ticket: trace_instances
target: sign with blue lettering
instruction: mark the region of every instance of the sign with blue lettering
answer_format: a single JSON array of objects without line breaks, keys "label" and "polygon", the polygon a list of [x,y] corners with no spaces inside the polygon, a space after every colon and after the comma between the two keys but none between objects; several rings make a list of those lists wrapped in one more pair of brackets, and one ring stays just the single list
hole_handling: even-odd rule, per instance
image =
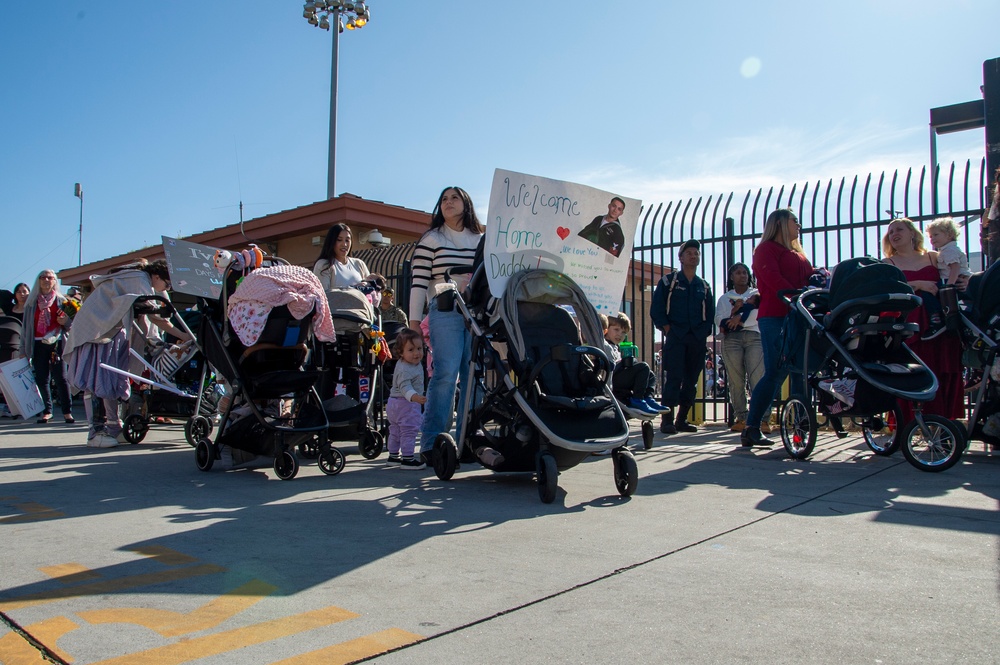
[{"label": "sign with blue lettering", "polygon": [[598,312],[611,313],[620,310],[641,205],[641,201],[583,185],[497,169],[494,176],[486,227],[485,262],[491,293],[496,297],[502,296],[507,279],[514,273],[524,269],[545,268],[559,271],[571,277],[581,288]]},{"label": "sign with blue lettering", "polygon": [[213,264],[213,258],[217,248],[198,244],[163,236],[163,248],[169,271],[173,290],[185,294],[215,299],[221,295],[223,273]]}]

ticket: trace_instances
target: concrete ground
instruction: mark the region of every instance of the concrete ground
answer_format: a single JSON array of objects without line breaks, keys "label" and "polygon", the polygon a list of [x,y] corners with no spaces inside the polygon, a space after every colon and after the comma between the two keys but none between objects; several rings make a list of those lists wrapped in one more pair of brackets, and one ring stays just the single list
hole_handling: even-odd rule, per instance
[{"label": "concrete ground", "polygon": [[610,458],[594,457],[562,474],[555,504],[540,504],[531,474],[501,475],[465,466],[447,483],[427,471],[403,471],[349,453],[346,470],[333,478],[306,464],[293,481],[279,481],[271,469],[199,472],[180,425],[154,426],[141,444],[102,450],[85,448],[85,426],[0,420],[1,663],[256,664],[477,662],[482,663],[1000,663],[998,576],[1000,461],[974,446],[958,466],[940,474],[922,473],[897,456],[883,459],[870,454],[859,435],[840,440],[825,432],[809,462],[790,461],[782,449],[742,451],[735,435],[718,428],[656,439],[654,449],[643,452],[637,431],[632,438],[641,477],[636,495],[624,500],[615,491]]}]

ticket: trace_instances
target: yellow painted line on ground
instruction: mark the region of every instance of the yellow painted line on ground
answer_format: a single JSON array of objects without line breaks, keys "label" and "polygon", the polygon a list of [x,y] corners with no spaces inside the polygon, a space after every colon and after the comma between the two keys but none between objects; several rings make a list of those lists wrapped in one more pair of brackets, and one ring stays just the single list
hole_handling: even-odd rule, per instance
[{"label": "yellow painted line on ground", "polygon": [[212,564],[199,564],[201,565],[106,580],[64,588],[39,592],[0,602],[0,610],[9,611],[59,600],[84,596],[110,594],[140,587],[175,581],[188,578],[226,572],[225,568]]},{"label": "yellow painted line on ground", "polygon": [[416,634],[397,628],[393,628],[359,638],[276,662],[272,665],[341,665],[422,640],[424,636]]},{"label": "yellow painted line on ground", "polygon": [[78,612],[77,615],[91,624],[120,623],[140,625],[150,629],[165,637],[174,637],[213,628],[243,611],[275,591],[277,587],[258,580],[254,580],[233,590],[188,613],[148,608],[124,608]]},{"label": "yellow painted line on ground", "polygon": [[60,518],[65,517],[65,513],[36,502],[26,502],[24,503],[12,504],[13,508],[22,514],[0,518],[0,523],[6,524],[13,523],[20,523]]},{"label": "yellow painted line on ground", "polygon": [[131,551],[141,555],[149,557],[165,565],[172,566],[186,565],[196,563],[200,560],[199,559],[182,553],[163,546],[151,545],[138,547],[126,548],[126,551]]},{"label": "yellow painted line on ground", "polygon": [[93,579],[98,579],[102,576],[79,563],[72,562],[63,564],[42,567],[37,570],[59,582],[65,584],[74,584]]},{"label": "yellow painted line on ground", "polygon": [[318,610],[290,616],[241,628],[179,642],[99,662],[92,665],[176,665],[200,658],[209,657],[330,625],[360,616],[355,613],[336,607],[327,607]]},{"label": "yellow painted line on ground", "polygon": [[0,662],[4,665],[51,665],[51,661],[43,657],[41,652],[16,633],[10,632],[0,638]]},{"label": "yellow painted line on ground", "polygon": [[80,627],[68,617],[57,616],[29,626],[24,629],[39,642],[44,645],[60,658],[69,663],[73,663],[73,658],[55,646],[60,637]]}]

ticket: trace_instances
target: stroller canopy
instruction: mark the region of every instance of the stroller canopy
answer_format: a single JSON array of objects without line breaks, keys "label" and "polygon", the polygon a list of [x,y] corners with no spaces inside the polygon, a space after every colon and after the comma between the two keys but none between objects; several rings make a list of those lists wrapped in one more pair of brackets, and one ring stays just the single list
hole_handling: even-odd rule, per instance
[{"label": "stroller canopy", "polygon": [[841,304],[850,300],[876,295],[893,294],[912,294],[913,290],[906,282],[905,277],[900,269],[890,264],[883,263],[871,257],[859,257],[842,261],[835,268],[831,284],[829,306],[831,310],[835,309]]},{"label": "stroller canopy", "polygon": [[519,320],[518,303],[538,303],[572,307],[579,323],[584,344],[603,349],[603,330],[597,312],[576,283],[566,275],[553,270],[535,269],[515,273],[508,281],[505,289],[501,310],[501,317],[508,331],[509,342],[518,358],[525,358],[525,343]]},{"label": "stroller canopy", "polygon": [[366,326],[370,326],[375,322],[376,317],[373,305],[363,292],[353,287],[329,290],[326,294],[336,330],[340,332],[357,332]]}]

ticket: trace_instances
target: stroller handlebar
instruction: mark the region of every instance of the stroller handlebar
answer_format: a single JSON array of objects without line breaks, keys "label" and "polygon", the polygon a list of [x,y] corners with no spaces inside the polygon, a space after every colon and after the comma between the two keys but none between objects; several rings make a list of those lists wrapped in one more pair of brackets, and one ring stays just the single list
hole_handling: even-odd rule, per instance
[{"label": "stroller handlebar", "polygon": [[141,295],[135,298],[133,305],[133,310],[136,315],[152,315],[167,318],[171,317],[176,311],[172,303],[163,296],[155,295]]}]

